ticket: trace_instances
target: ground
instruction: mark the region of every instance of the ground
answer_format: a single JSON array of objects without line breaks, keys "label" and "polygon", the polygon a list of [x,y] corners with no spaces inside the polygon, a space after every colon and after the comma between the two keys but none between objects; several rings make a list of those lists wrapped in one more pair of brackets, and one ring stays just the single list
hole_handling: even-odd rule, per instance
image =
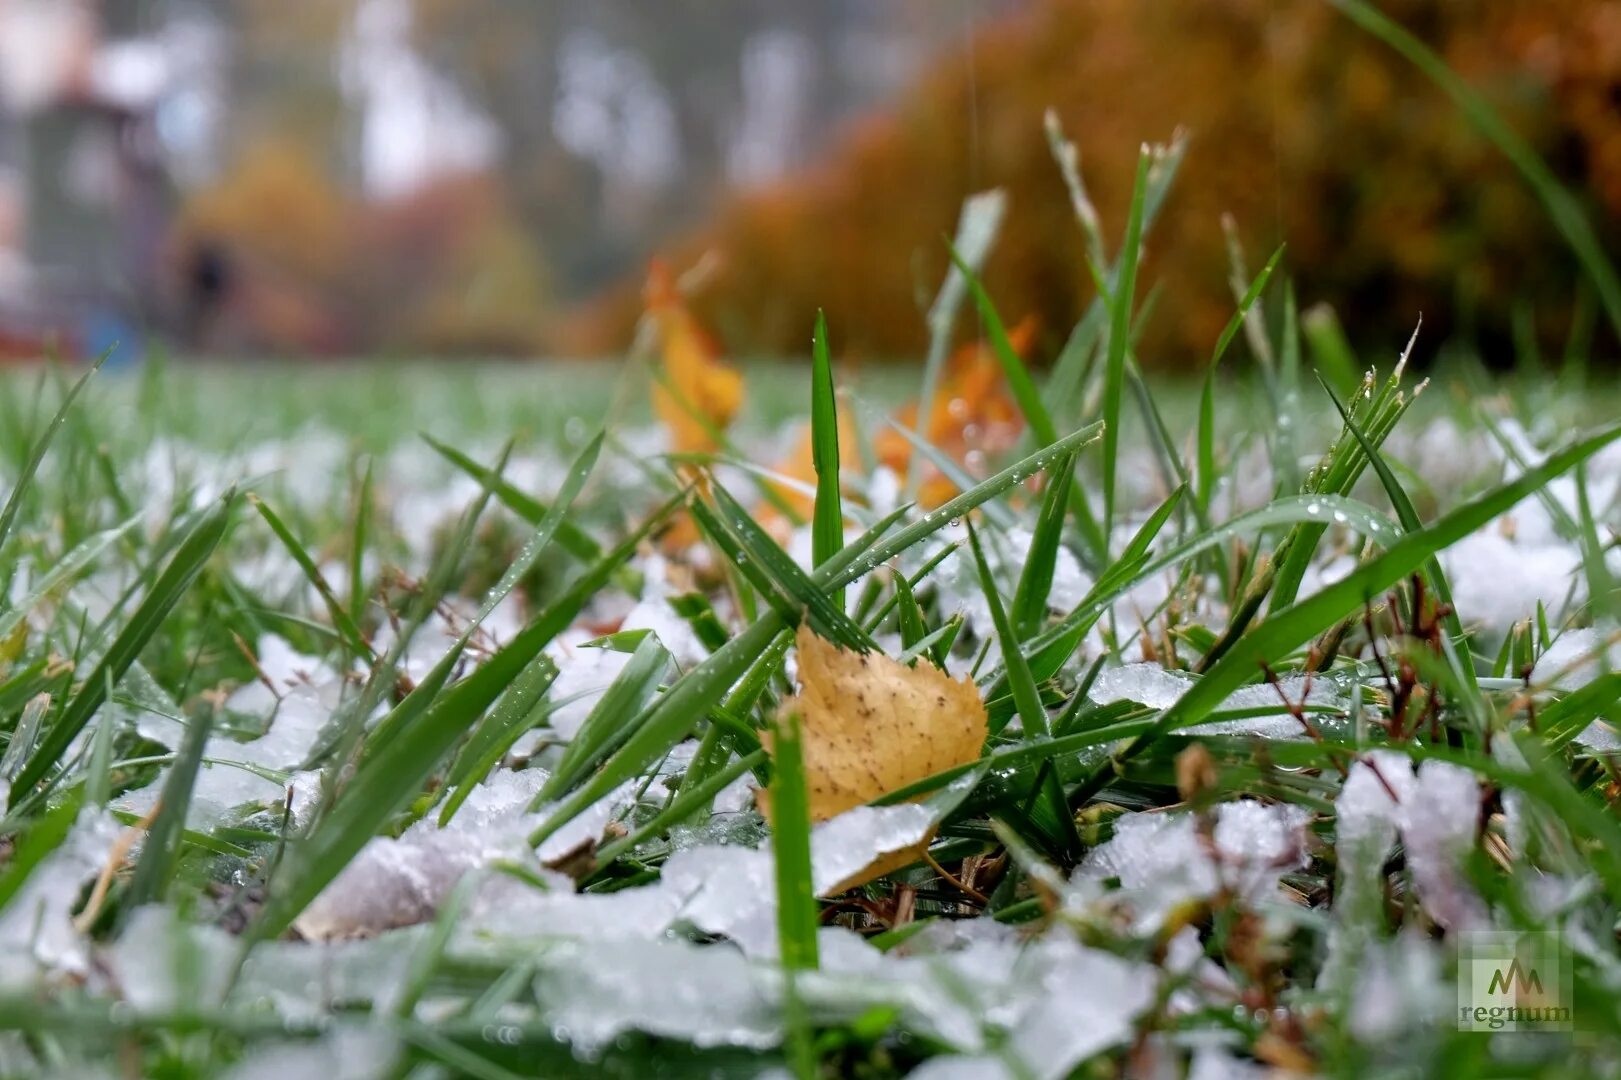
[{"label": "ground", "polygon": [[[1006,443],[957,457],[921,447],[892,468],[874,446],[917,389],[915,368],[841,371],[809,442],[842,447],[842,483],[792,473],[816,395],[810,365],[743,364],[744,406],[715,449],[673,455],[642,365],[232,367],[171,362],[97,375],[51,425],[80,371],[17,370],[4,377],[0,613],[0,776],[9,790],[0,857],[0,1072],[28,1075],[474,1075],[1249,1076],[1269,1067],[1330,1074],[1606,1071],[1621,1066],[1620,832],[1613,809],[1621,461],[1604,393],[1570,375],[1496,383],[1460,362],[1422,390],[1391,351],[1365,383],[1339,387],[1352,420],[1299,368],[1215,384],[1120,385],[1098,364],[1067,401],[1041,373]],[[1526,1032],[1473,1032],[1468,959],[1497,932],[1555,934]],[[912,475],[939,465],[950,502],[914,508]]]}]

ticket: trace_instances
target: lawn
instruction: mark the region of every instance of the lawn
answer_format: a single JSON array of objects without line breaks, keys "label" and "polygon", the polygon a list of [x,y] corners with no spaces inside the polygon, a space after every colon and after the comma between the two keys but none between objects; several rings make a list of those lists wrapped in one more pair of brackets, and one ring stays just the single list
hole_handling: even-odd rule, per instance
[{"label": "lawn", "polygon": [[[1102,428],[1057,405],[928,512],[906,505],[907,477],[864,464],[916,371],[839,373],[837,416],[857,451],[797,525],[772,463],[790,460],[817,393],[809,366],[743,365],[747,402],[699,485],[648,406],[645,366],[231,368],[170,363],[95,376],[60,414],[77,371],[13,371],[6,381],[4,777],[10,791],[0,889],[6,1071],[82,1074],[113,1061],[144,1075],[256,1075],[317,1066],[338,1075],[754,1075],[771,1067],[864,1075],[1066,1075],[1076,1068],[1190,1068],[1207,1077],[1271,1066],[1352,1072],[1614,1064],[1620,834],[1610,805],[1617,505],[1621,463],[1598,396],[1547,380],[1494,386],[1462,365],[1420,393],[1388,363],[1354,392],[1350,423],[1299,369],[1216,388],[1205,413],[1196,383],[1122,398],[1110,521],[1105,517]],[[1577,1031],[1490,1036],[1458,1030],[1457,942],[1488,929],[1558,930]],[[900,703],[874,718],[835,715],[867,679]],[[942,733],[979,708],[978,733],[954,753]]]}]

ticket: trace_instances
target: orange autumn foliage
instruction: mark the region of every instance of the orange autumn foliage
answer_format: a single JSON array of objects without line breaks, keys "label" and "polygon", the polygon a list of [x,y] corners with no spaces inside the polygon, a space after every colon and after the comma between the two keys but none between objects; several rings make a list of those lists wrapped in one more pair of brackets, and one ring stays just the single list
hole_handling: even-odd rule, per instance
[{"label": "orange autumn foliage", "polygon": [[[949,361],[935,397],[926,429],[919,434],[958,463],[968,463],[977,455],[996,453],[1011,446],[1021,434],[1025,422],[1016,402],[1012,399],[1000,364],[989,344],[973,342],[960,348]],[[914,451],[911,441],[891,427],[875,438],[875,451],[879,461],[899,475],[907,475]],[[957,494],[957,486],[929,462],[924,468],[918,501],[926,508],[937,506]],[[1009,341],[1018,354],[1026,356],[1037,334],[1035,319],[1027,317],[1009,333]],[[917,402],[899,409],[895,419],[899,425],[917,431]]]},{"label": "orange autumn foliage", "polygon": [[[814,490],[818,481],[814,462],[813,431],[809,422],[803,424],[793,450],[770,470],[791,483],[771,481],[770,486],[775,496],[802,520],[810,520],[814,510]],[[841,402],[837,411],[841,471],[860,461],[860,447],[856,436],[854,418]],[[763,505],[756,514],[762,523],[771,526],[779,522],[780,516],[772,505]]]},{"label": "orange autumn foliage", "polygon": [[[976,456],[1005,450],[1016,441],[1023,428],[1023,416],[1010,394],[1000,364],[988,344],[973,342],[960,348],[948,361],[923,437],[960,463],[971,463]],[[792,452],[774,466],[772,472],[797,483],[772,483],[772,492],[802,520],[808,520],[813,512],[816,481],[812,429],[806,423]],[[873,449],[878,462],[903,478],[909,470],[914,450],[911,441],[890,426],[875,434]],[[926,508],[936,507],[957,493],[957,487],[930,462],[923,470],[918,502]],[[838,413],[841,466],[846,469],[860,458],[853,416],[841,405]],[[1009,335],[1010,344],[1023,357],[1035,339],[1035,319],[1027,317]],[[895,423],[915,431],[919,404],[915,401],[898,409],[894,417]],[[780,516],[774,507],[763,504],[755,515],[767,526],[780,525]]]},{"label": "orange autumn foliage", "polygon": [[715,433],[726,428],[742,403],[743,384],[741,375],[722,361],[720,346],[688,309],[667,265],[657,259],[651,264],[645,290],[647,313],[655,328],[662,366],[662,379],[654,383],[653,398],[655,413],[670,431],[672,449],[679,453],[702,453],[718,449]]},{"label": "orange autumn foliage", "polygon": [[[1579,273],[1574,259],[1517,172],[1408,61],[1353,26],[1328,3],[1267,0],[1030,0],[983,24],[965,52],[939,58],[891,108],[855,123],[807,169],[776,184],[735,193],[705,227],[670,250],[719,252],[732,269],[703,297],[702,314],[732,329],[739,346],[765,353],[798,354],[817,308],[823,308],[851,352],[875,358],[916,358],[927,340],[917,298],[935,290],[949,265],[943,246],[967,194],[999,185],[1010,193],[1009,215],[983,275],[994,298],[1044,312],[1046,337],[1032,359],[1049,363],[1094,292],[1069,202],[1042,130],[1043,111],[1052,106],[1082,154],[1081,168],[1113,249],[1120,241],[1139,143],[1166,140],[1177,125],[1191,134],[1186,162],[1149,239],[1141,281],[1164,285],[1157,317],[1146,328],[1138,356],[1147,367],[1189,369],[1202,362],[1233,308],[1220,216],[1231,212],[1249,250],[1251,272],[1282,239],[1302,304],[1327,299],[1362,343],[1401,342],[1421,310],[1431,343],[1461,331],[1500,357],[1507,351],[1516,302],[1533,303],[1546,349],[1561,348]],[[1603,244],[1621,245],[1621,8],[1612,0],[1379,0],[1379,7],[1435,49],[1523,135],[1587,207]],[[606,352],[621,346],[638,311],[632,284],[597,308],[579,346]]]}]

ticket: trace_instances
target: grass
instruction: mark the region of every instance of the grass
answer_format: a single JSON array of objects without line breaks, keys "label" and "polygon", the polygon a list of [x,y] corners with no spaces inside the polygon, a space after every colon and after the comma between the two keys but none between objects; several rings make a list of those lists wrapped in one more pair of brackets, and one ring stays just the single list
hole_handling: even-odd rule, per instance
[{"label": "grass", "polygon": [[[318,371],[153,364],[131,373],[13,370],[0,379],[0,597],[0,1072],[205,1077],[250,1064],[383,1076],[888,1075],[956,1065],[986,1076],[1107,1075],[1255,1065],[1342,1075],[1598,1075],[1621,1067],[1621,826],[1617,825],[1615,560],[1621,508],[1614,393],[1577,375],[1495,381],[1456,356],[1421,396],[1402,371],[1355,355],[1325,314],[1299,319],[1280,250],[1251,278],[1234,250],[1234,313],[1197,380],[1146,382],[1134,356],[1139,253],[1180,164],[1180,145],[1145,153],[1114,266],[1067,143],[1049,126],[1100,295],[1046,371],[1025,366],[978,275],[1002,209],[994,199],[964,211],[919,391],[927,417],[962,303],[971,297],[1024,434],[995,459],[974,465],[919,437],[906,476],[871,473],[873,429],[840,399],[887,411],[913,395],[909,372],[839,370],[835,328],[816,320],[810,366],[745,364],[749,408],[716,455],[664,454],[647,410],[644,368],[357,366]],[[831,642],[971,678],[990,718],[982,752],[815,827],[802,757],[816,718],[778,708],[794,685],[793,631],[802,621]],[[1493,1037],[1458,1029],[1454,978],[1465,933],[1484,928],[1562,933],[1576,1030]],[[810,520],[788,530],[760,493],[806,423],[816,479]],[[847,880],[923,814],[927,854],[855,888],[817,896],[816,880]],[[960,490],[936,508],[904,501],[933,462]],[[1362,3],[1342,0],[1347,14],[1426,65],[1430,58]],[[1496,143],[1517,152],[1476,97],[1434,73]],[[1578,236],[1572,241],[1603,287],[1607,259]],[[1247,346],[1256,377],[1216,376]],[[750,785],[773,792],[771,825],[753,810]]]},{"label": "grass", "polygon": [[[957,667],[975,661],[995,732],[981,760],[914,786],[909,795],[960,787],[927,863],[900,869],[848,896],[782,908],[782,956],[793,958],[785,1059],[802,1075],[858,1067],[881,1076],[951,1047],[882,993],[853,1015],[838,971],[816,964],[817,918],[899,942],[884,906],[909,891],[914,923],[1005,917],[1052,936],[1074,919],[1043,901],[1127,811],[1163,806],[1203,814],[1172,777],[1190,744],[1205,746],[1224,792],[1313,808],[1331,845],[1293,874],[1293,891],[1333,882],[1333,795],[1348,767],[1377,747],[1466,767],[1496,790],[1524,793],[1555,848],[1598,875],[1598,906],[1617,894],[1603,761],[1570,740],[1614,700],[1611,675],[1573,693],[1527,697],[1521,680],[1489,675],[1493,630],[1458,624],[1439,651],[1398,627],[1414,573],[1467,599],[1470,581],[1443,577],[1436,555],[1600,452],[1618,433],[1605,429],[1424,519],[1390,455],[1395,426],[1486,411],[1533,423],[1543,401],[1424,399],[1397,409],[1394,383],[1342,412],[1326,393],[1299,417],[1303,445],[1334,446],[1334,482],[1230,514],[1220,496],[1239,483],[1246,399],[1172,387],[1158,407],[1203,432],[1175,451],[1205,460],[1210,531],[1185,511],[1189,495],[1122,487],[1122,512],[1133,525],[1104,563],[1073,535],[1070,499],[1097,491],[1097,425],[1061,435],[935,511],[867,509],[878,524],[836,548],[827,506],[859,511],[870,496],[856,475],[818,485],[813,565],[801,569],[721,478],[697,507],[702,544],[725,556],[708,571],[707,602],[683,607],[713,642],[706,659],[681,667],[657,634],[620,633],[602,646],[628,655],[570,739],[548,736],[559,669],[546,648],[604,594],[646,589],[645,537],[678,508],[649,480],[633,498],[602,476],[622,455],[597,438],[570,452],[561,438],[502,449],[455,426],[482,427],[472,399],[417,452],[405,431],[300,467],[297,435],[283,442],[292,467],[243,481],[259,512],[187,484],[186,471],[241,470],[195,430],[174,478],[139,465],[154,445],[117,424],[123,398],[178,375],[172,370],[94,387],[76,407],[90,423],[54,422],[49,377],[7,468],[21,478],[48,433],[56,432],[34,481],[16,488],[7,562],[21,573],[3,684],[12,804],[0,898],[23,904],[102,805],[157,784],[157,809],[95,909],[83,894],[55,898],[67,916],[91,914],[84,948],[115,955],[143,905],[157,904],[192,928],[241,926],[228,969],[249,984],[255,955],[334,947],[286,942],[287,927],[379,837],[476,813],[479,787],[512,768],[519,740],[540,736],[528,845],[541,850],[606,797],[625,823],[582,857],[587,898],[647,887],[684,829],[706,828],[718,793],[773,764],[782,812],[804,804],[790,757],[773,763],[759,747],[786,678],[785,630],[807,612],[820,633],[858,648],[891,647]],[[512,976],[538,962],[532,941],[461,929],[479,923],[476,878],[442,897],[430,937],[413,939],[401,992],[290,1025],[236,992],[188,1007],[128,1008],[129,990],[95,975],[81,988],[7,998],[14,1052],[83,1062],[132,1052],[145,1070],[203,1076],[288,1037],[318,1047],[358,1022],[384,1033],[399,1075],[430,1067],[484,1076],[584,1069]],[[187,812],[219,726],[237,724],[224,693],[262,678],[246,655],[267,631],[352,672],[304,774],[320,778],[312,809],[290,819],[270,800],[201,822]],[[1188,726],[1222,716],[1232,690],[1316,666],[1325,682],[1361,688],[1361,733],[1325,721],[1316,741],[1182,735]],[[1335,915],[1327,904],[1304,907],[1298,947],[1252,978],[1313,1028],[1294,1048],[1330,1070],[1381,1061],[1313,987]],[[1169,708],[1092,701],[1085,689],[1105,662],[1136,659],[1135,617],[1179,644],[1168,668],[1197,668],[1230,633],[1233,641]],[[1348,576],[1235,629],[1273,554],[1390,531]],[[777,1051],[691,1047],[655,1030],[593,1050],[592,1068],[752,1071]],[[413,551],[396,499],[462,479],[471,502]],[[1440,699],[1433,732],[1388,727],[1400,685],[1379,675],[1372,648],[1425,673],[1413,695]],[[1117,606],[1142,581],[1191,581],[1214,561],[1234,572],[1175,615]],[[458,596],[471,601],[440,659],[408,678],[404,636]],[[831,366],[818,361],[812,381],[823,477],[839,470]],[[1210,960],[1241,973],[1236,903],[1199,924]],[[939,583],[937,552],[964,559],[991,619],[963,628],[961,586]],[[1591,468],[1576,506],[1582,552],[1604,547],[1616,507],[1594,500]],[[1599,1034],[1621,1022],[1616,1002],[1579,961],[1583,1016]],[[530,614],[503,642],[479,645],[478,624],[516,594]],[[809,835],[799,826],[795,860],[776,869],[783,892],[809,900]],[[1071,607],[1054,600],[1060,557],[1087,565],[1092,591]],[[1513,908],[1518,870],[1495,867],[1473,880],[1482,897]],[[652,773],[693,736],[692,765],[664,797],[653,794]],[[1090,947],[1140,958],[1132,934],[1084,919]],[[1413,1044],[1446,1061],[1471,1037],[1434,1022]],[[135,721],[154,708],[182,719],[186,736],[164,748]],[[495,1044],[475,1034],[494,994],[519,1021]],[[263,588],[240,579],[244,564],[281,552],[287,576]],[[1006,849],[1013,857],[989,891],[962,892],[965,876]],[[178,494],[132,529],[123,504],[146,505],[153,475]],[[1270,1024],[1239,1022],[1235,1052],[1267,1058]],[[1164,452],[1144,419],[1119,458],[1145,464]],[[260,387],[253,372],[237,383],[212,373],[225,414]],[[359,396],[377,376],[361,370],[316,376]],[[123,475],[82,468],[100,446],[116,447]],[[994,499],[1028,538],[1021,549],[982,507]],[[538,487],[505,478],[537,460],[557,463]],[[401,453],[436,470],[419,483],[391,466]],[[1610,1042],[1593,1033],[1562,1048],[1602,1056]],[[1331,661],[1319,645],[1337,624],[1349,624]],[[420,567],[405,591],[383,566]],[[1375,479],[1346,479],[1353,448]],[[334,582],[328,574],[359,565],[368,580]],[[1521,644],[1532,663],[1557,634]],[[522,387],[524,371],[478,374]],[[1426,924],[1423,908],[1410,905],[1398,922]],[[964,522],[967,547],[938,536]],[[1413,889],[1398,864],[1387,887]],[[91,611],[89,581],[110,599]],[[1385,495],[1394,518],[1362,502]],[[36,941],[11,925],[10,948]]]}]

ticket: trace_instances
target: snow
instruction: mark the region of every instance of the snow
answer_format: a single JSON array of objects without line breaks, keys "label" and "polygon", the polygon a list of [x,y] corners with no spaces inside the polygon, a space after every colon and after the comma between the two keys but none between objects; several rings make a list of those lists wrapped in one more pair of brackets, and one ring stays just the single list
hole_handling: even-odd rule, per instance
[{"label": "snow", "polygon": [[[85,940],[73,923],[73,910],[81,896],[81,890],[101,872],[124,828],[105,811],[83,810],[61,844],[38,864],[0,912],[0,957],[4,958],[0,979],[29,978],[31,966],[82,975],[89,964]],[[32,961],[13,967],[12,961],[20,956]]]},{"label": "snow", "polygon": [[229,1000],[232,1005],[270,1010],[289,1023],[312,1024],[325,1020],[334,1010],[367,1005],[380,1015],[394,1008],[404,988],[413,957],[420,949],[426,928],[414,927],[390,932],[375,938],[326,943],[279,941],[258,944],[249,954]]},{"label": "snow", "polygon": [[241,947],[238,940],[213,926],[193,926],[182,922],[171,907],[147,906],[134,911],[120,938],[103,954],[104,968],[123,1000],[138,1012],[157,1014],[215,1007],[222,1002]]},{"label": "snow", "polygon": [[[971,947],[955,959],[964,978],[959,989],[974,998],[980,1014],[1002,1032],[995,1042],[1001,1049],[1001,1057],[989,1052],[989,1042],[982,1034],[964,1047],[970,1053],[932,1058],[910,1075],[929,1078],[1003,1078],[1030,1076],[1051,1080],[1069,1075],[1077,1065],[1099,1052],[1131,1040],[1137,1020],[1154,1002],[1158,977],[1153,967],[1084,946],[1062,931],[1056,931],[999,958],[985,957],[986,946]],[[991,959],[989,968],[980,966],[981,959]]]},{"label": "snow", "polygon": [[1356,957],[1355,984],[1349,998],[1349,1027],[1354,1036],[1370,1046],[1378,1046],[1399,1035],[1432,1027],[1436,1024],[1449,1022],[1456,1004],[1456,988],[1445,978],[1442,958],[1436,946],[1417,931],[1405,931],[1393,940],[1365,942]]},{"label": "snow", "polygon": [[[251,804],[261,807],[280,804],[286,795],[286,785],[263,774],[291,774],[305,762],[339,704],[344,682],[339,674],[320,661],[300,654],[278,635],[265,635],[258,643],[256,656],[265,681],[253,680],[233,692],[224,704],[224,712],[256,721],[263,717],[267,726],[260,737],[245,742],[217,730],[208,739],[187,815],[189,828],[209,828],[225,819],[231,810]],[[145,736],[177,750],[184,732],[179,722],[160,716],[144,715],[137,722]],[[119,797],[118,808],[143,815],[154,806],[162,787],[162,779]]]},{"label": "snow", "polygon": [[[1299,721],[1285,711],[1285,700],[1294,705],[1306,704],[1321,708],[1343,710],[1349,706],[1331,679],[1318,677],[1308,682],[1305,676],[1292,675],[1280,678],[1277,685],[1266,684],[1241,688],[1225,698],[1220,711],[1275,709],[1280,715],[1205,722],[1185,729],[1187,734],[1252,734],[1267,738],[1306,738]],[[1092,701],[1100,705],[1129,701],[1164,711],[1175,703],[1197,682],[1194,676],[1168,670],[1157,664],[1144,662],[1102,669],[1087,694]],[[1326,719],[1317,711],[1307,715],[1318,725]]]},{"label": "snow", "polygon": [[577,1051],[589,1052],[605,1048],[625,1032],[638,1031],[677,1038],[702,1047],[729,1045],[768,1048],[781,1040],[781,1010],[777,976],[734,950],[708,947],[672,940],[591,943],[575,940],[549,948],[539,959],[541,969],[534,980],[535,998],[555,1033],[572,1041]]},{"label": "snow", "polygon": [[1575,545],[1564,543],[1538,543],[1506,537],[1499,532],[1488,530],[1471,534],[1440,552],[1440,560],[1453,590],[1459,617],[1466,626],[1478,626],[1494,633],[1505,633],[1516,623],[1533,615],[1539,602],[1545,605],[1551,618],[1557,618],[1585,597],[1581,555]]},{"label": "snow", "polygon": [[[1306,865],[1305,828],[1310,816],[1302,807],[1243,799],[1217,806],[1210,844],[1201,835],[1200,818],[1190,813],[1131,813],[1116,819],[1112,838],[1088,852],[1073,878],[1069,904],[1084,913],[1123,908],[1137,934],[1150,934],[1165,923],[1179,907],[1192,901],[1210,899],[1223,890],[1252,905],[1279,898],[1278,886],[1283,873]],[[1111,877],[1119,880],[1120,889],[1105,894],[1102,884]]]},{"label": "snow", "polygon": [[296,1076],[313,1076],[328,1080],[377,1080],[397,1074],[402,1048],[396,1038],[384,1031],[372,1027],[342,1026],[313,1039],[276,1041],[252,1045],[242,1060],[221,1074],[222,1080],[282,1080]]},{"label": "snow", "polygon": [[307,938],[326,941],[430,920],[464,875],[506,859],[532,866],[556,860],[601,837],[606,826],[634,791],[633,784],[620,787],[563,826],[531,854],[526,837],[548,817],[550,806],[532,813],[526,808],[548,776],[544,769],[530,769],[520,772],[498,771],[476,788],[444,829],[433,815],[415,822],[398,837],[374,837],[297,919],[294,926]]},{"label": "snow", "polygon": [[1452,931],[1474,930],[1488,921],[1483,904],[1466,877],[1463,862],[1474,846],[1481,808],[1479,782],[1471,771],[1444,761],[1426,760],[1415,771],[1409,758],[1393,751],[1381,751],[1353,764],[1336,804],[1338,837],[1336,849],[1341,863],[1342,886],[1350,892],[1341,898],[1340,909],[1349,918],[1365,918],[1377,900],[1367,891],[1377,888],[1377,874],[1398,832],[1404,845],[1407,865],[1424,910],[1441,926]]},{"label": "snow", "polygon": [[1560,633],[1536,662],[1531,677],[1533,683],[1551,685],[1563,690],[1574,690],[1586,685],[1605,671],[1612,671],[1621,666],[1621,633],[1612,626],[1571,629]]}]

